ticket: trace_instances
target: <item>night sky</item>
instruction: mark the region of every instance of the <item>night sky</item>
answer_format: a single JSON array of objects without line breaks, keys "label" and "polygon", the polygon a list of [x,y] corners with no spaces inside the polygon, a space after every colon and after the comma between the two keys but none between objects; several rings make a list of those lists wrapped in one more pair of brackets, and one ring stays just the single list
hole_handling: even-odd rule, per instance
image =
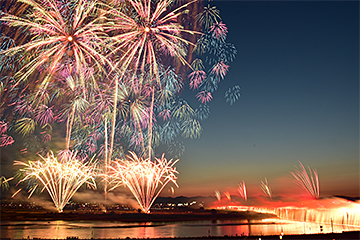
[{"label": "night sky", "polygon": [[[216,91],[210,104],[211,113],[208,119],[202,122],[203,132],[199,139],[181,139],[187,149],[176,165],[179,173],[177,182],[181,188],[175,189],[175,196],[213,196],[215,191],[237,193],[238,184],[244,180],[248,190],[248,197],[262,195],[260,184],[266,176],[274,196],[297,196],[304,191],[296,185],[290,171],[294,171],[299,162],[317,169],[320,180],[320,196],[325,197],[334,195],[359,196],[359,32],[359,1],[304,1],[300,2],[288,1],[211,1],[211,6],[217,6],[221,13],[222,20],[227,26],[229,31],[227,41],[234,44],[238,51],[235,61],[231,63],[229,72]],[[241,98],[232,106],[225,102],[224,96],[226,89],[236,85],[241,86]],[[196,92],[184,89],[183,96],[195,109],[199,103],[195,97]],[[163,191],[162,196],[171,196],[169,186]]]},{"label": "night sky", "polygon": [[[227,26],[229,31],[227,41],[235,44],[238,51],[236,60],[231,63],[230,71],[223,81],[210,104],[211,110],[210,117],[203,122],[203,132],[200,139],[184,141],[187,149],[177,166],[180,173],[178,181],[180,187],[174,195],[214,195],[215,189],[221,192],[228,191],[235,194],[238,184],[244,180],[247,186],[249,196],[261,195],[260,183],[266,177],[274,195],[293,195],[304,191],[294,183],[294,179],[290,172],[295,170],[294,165],[299,166],[299,162],[317,169],[320,181],[320,197],[335,195],[359,196],[359,3],[340,1],[302,2],[282,1],[276,2],[228,1],[212,2],[221,12],[222,20]],[[241,86],[241,99],[231,106],[225,102],[224,94],[227,89],[235,85]]]}]

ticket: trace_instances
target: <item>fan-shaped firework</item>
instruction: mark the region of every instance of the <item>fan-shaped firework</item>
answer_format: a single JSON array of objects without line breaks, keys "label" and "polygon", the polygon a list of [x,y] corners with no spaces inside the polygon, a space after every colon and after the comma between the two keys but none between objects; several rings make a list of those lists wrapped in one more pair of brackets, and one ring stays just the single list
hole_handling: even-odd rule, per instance
[{"label": "fan-shaped firework", "polygon": [[114,166],[111,168],[110,179],[117,179],[127,186],[137,200],[141,208],[145,213],[149,213],[151,206],[163,189],[169,182],[173,182],[177,186],[176,180],[177,178],[175,174],[177,174],[176,168],[173,167],[178,160],[174,161],[166,159],[163,154],[161,158],[155,158],[155,162],[148,158],[144,159],[137,156],[135,153],[131,152],[127,156],[125,160],[120,160],[114,161]]},{"label": "fan-shaped firework", "polygon": [[270,187],[266,178],[265,179],[264,183],[262,180],[261,183],[260,187],[264,194],[271,199],[272,197],[272,192]]},{"label": "fan-shaped firework", "polygon": [[77,159],[76,153],[68,152],[61,158],[55,157],[51,151],[46,157],[40,156],[42,160],[25,162],[17,161],[13,164],[23,166],[23,168],[19,170],[19,175],[23,178],[18,182],[30,182],[31,185],[29,198],[39,185],[42,189],[42,192],[45,188],[53,201],[57,210],[61,213],[67,203],[79,188],[85,183],[94,188],[96,188],[95,179],[95,173],[96,165],[92,160],[85,163]]},{"label": "fan-shaped firework", "polygon": [[241,88],[237,85],[237,86],[232,87],[228,89],[225,93],[225,97],[226,101],[227,102],[231,105],[232,105],[239,99],[241,95],[240,92]]},{"label": "fan-shaped firework", "polygon": [[290,172],[294,177],[296,179],[296,183],[304,189],[310,194],[313,198],[318,199],[320,194],[319,185],[319,181],[318,174],[316,169],[311,169],[308,165],[308,172],[301,162],[298,163],[300,163],[300,167],[298,168],[295,166],[296,169],[295,172]]},{"label": "fan-shaped firework", "polygon": [[221,202],[221,195],[219,191],[217,189],[215,192],[215,196],[219,202],[220,200]]},{"label": "fan-shaped firework", "polygon": [[247,191],[246,186],[244,180],[243,182],[239,184],[238,190],[241,198],[243,198],[246,202],[247,200]]}]

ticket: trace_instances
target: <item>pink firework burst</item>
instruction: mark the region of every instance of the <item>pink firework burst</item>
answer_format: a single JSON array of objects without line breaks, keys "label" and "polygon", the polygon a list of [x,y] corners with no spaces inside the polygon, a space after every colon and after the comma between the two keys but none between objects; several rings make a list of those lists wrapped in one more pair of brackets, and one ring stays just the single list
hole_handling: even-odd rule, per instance
[{"label": "pink firework burst", "polygon": [[210,92],[206,91],[203,91],[199,92],[196,96],[198,99],[200,101],[203,103],[206,103],[211,101],[212,100],[212,96]]},{"label": "pink firework burst", "polygon": [[227,73],[229,69],[229,65],[226,64],[222,61],[214,65],[211,71],[214,74],[222,79],[224,79],[224,78]]},{"label": "pink firework burst", "polygon": [[189,82],[190,89],[198,89],[200,84],[204,81],[206,77],[206,73],[205,72],[201,70],[196,70],[198,71],[194,71],[187,77],[189,77],[190,83]]},{"label": "pink firework burst", "polygon": [[210,26],[209,30],[212,34],[213,37],[217,39],[221,39],[223,41],[225,40],[228,32],[228,30],[225,24],[221,21],[219,22],[214,23]]},{"label": "pink firework burst", "polygon": [[3,147],[5,147],[14,143],[14,139],[10,136],[6,134],[2,134],[0,137],[0,148]]}]

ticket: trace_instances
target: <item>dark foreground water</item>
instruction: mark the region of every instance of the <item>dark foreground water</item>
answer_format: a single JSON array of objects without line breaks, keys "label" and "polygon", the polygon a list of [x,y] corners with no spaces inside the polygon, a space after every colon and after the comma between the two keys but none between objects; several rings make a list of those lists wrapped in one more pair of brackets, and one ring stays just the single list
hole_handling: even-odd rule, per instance
[{"label": "dark foreground water", "polygon": [[1,221],[1,238],[10,238],[14,239],[31,238],[39,238],[66,239],[67,237],[90,238],[150,238],[173,237],[191,237],[214,236],[242,236],[260,235],[295,234],[307,234],[352,231],[360,231],[360,226],[331,225],[315,223],[288,221],[273,219],[267,219],[263,220],[251,221],[249,225],[248,220],[228,220],[204,221],[166,222],[131,223],[117,222],[83,221],[64,221],[60,220],[56,221]]}]

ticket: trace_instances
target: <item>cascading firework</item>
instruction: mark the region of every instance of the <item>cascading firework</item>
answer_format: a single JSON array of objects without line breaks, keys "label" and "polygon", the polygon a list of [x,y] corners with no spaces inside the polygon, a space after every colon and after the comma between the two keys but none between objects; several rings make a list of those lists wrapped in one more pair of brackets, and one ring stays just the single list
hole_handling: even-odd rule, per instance
[{"label": "cascading firework", "polygon": [[[120,182],[128,187],[138,202],[141,209],[148,214],[153,203],[163,189],[169,182],[173,182],[177,186],[178,186],[176,182],[178,171],[173,167],[177,161],[167,160],[163,154],[161,158],[155,158],[155,162],[148,158],[144,159],[137,156],[135,153],[131,152],[124,160],[118,160],[113,162],[113,166],[110,167],[110,179],[116,182]],[[117,183],[112,189],[120,185]]]},{"label": "cascading firework", "polygon": [[34,183],[29,190],[29,199],[38,186],[42,187],[42,191],[46,189],[52,199],[57,210],[61,213],[67,203],[80,187],[85,183],[89,186],[95,189],[96,187],[95,179],[96,173],[96,163],[93,161],[84,162],[78,159],[76,152],[69,152],[61,157],[55,157],[51,151],[46,157],[40,156],[42,160],[25,162],[15,161],[14,165],[20,165],[25,167],[19,170],[19,172],[23,177],[19,182],[25,182]]}]

